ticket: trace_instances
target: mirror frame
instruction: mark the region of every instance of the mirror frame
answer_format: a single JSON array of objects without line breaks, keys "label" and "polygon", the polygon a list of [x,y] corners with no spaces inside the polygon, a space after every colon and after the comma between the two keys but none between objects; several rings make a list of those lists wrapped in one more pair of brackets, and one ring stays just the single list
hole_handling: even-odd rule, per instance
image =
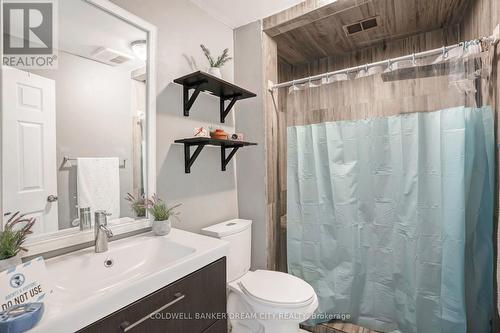
[{"label": "mirror frame", "polygon": [[[146,64],[147,81],[146,100],[147,107],[146,114],[146,164],[147,180],[146,195],[150,196],[156,192],[156,60],[157,28],[148,22],[107,0],[81,0],[142,30],[147,33],[148,57]],[[23,253],[22,257],[30,257],[46,253],[85,244],[94,241],[94,229],[83,231],[74,228],[70,228],[56,232],[32,237],[27,239],[25,246],[29,251]],[[125,236],[130,233],[137,233],[149,231],[151,227],[151,223],[147,217],[144,219],[118,225],[110,225],[110,228],[115,236]],[[0,230],[3,230],[3,177],[2,164],[0,160]],[[3,54],[3,28],[0,24],[0,54]],[[0,134],[0,155],[3,161],[2,139]],[[1,85],[3,81],[3,75],[0,75],[0,101],[2,92]],[[0,102],[0,124],[2,124],[2,111]],[[0,6],[0,18],[2,14],[2,6]],[[1,63],[0,68],[4,67]]]}]

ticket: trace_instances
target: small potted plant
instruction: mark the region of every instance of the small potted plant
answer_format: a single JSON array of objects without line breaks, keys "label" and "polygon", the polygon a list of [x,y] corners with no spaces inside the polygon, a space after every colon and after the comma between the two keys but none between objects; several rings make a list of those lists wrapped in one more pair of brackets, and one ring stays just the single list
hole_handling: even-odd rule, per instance
[{"label": "small potted plant", "polygon": [[136,216],[136,218],[142,218],[146,217],[146,200],[144,196],[137,198],[133,195],[131,193],[127,193],[127,195],[124,199],[129,202],[131,208]]},{"label": "small potted plant", "polygon": [[27,218],[18,212],[14,213],[16,214],[7,213],[3,216],[10,217],[4,226],[4,230],[0,232],[0,272],[4,271],[10,268],[22,263],[21,256],[21,251],[28,251],[22,246],[28,235],[32,233],[32,228],[35,222],[35,218]]},{"label": "small potted plant", "polygon": [[229,55],[229,50],[228,48],[224,49],[222,54],[216,59],[213,58],[208,48],[206,48],[202,43],[200,46],[209,62],[210,66],[209,70],[208,68],[208,73],[219,78],[222,78],[222,74],[220,68],[232,59]]},{"label": "small potted plant", "polygon": [[151,199],[147,199],[146,207],[149,213],[152,221],[152,228],[154,233],[159,236],[163,236],[169,234],[171,230],[171,217],[178,219],[179,213],[174,211],[182,204],[175,205],[169,208],[164,201],[155,195],[153,195]]}]

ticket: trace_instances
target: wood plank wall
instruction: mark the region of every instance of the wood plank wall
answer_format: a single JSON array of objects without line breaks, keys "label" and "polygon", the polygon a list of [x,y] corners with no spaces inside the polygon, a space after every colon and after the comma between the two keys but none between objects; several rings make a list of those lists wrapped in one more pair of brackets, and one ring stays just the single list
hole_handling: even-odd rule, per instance
[{"label": "wood plank wall", "polygon": [[[320,17],[326,16],[339,11],[353,6],[352,0],[304,0],[298,4],[268,17],[263,20],[263,29],[269,37],[274,37],[282,33],[286,32],[313,22]],[[364,2],[367,0],[355,0],[356,3]]]},{"label": "wood plank wall", "polygon": [[[278,195],[276,186],[278,173],[277,164],[272,162],[278,160],[277,134],[275,130],[278,128],[277,115],[277,102],[272,94],[267,93],[267,89],[263,89],[266,93],[264,104],[266,143],[266,163],[267,169],[266,174],[267,190],[266,188],[267,211],[267,219],[266,223],[267,233],[267,268],[271,270],[278,270],[278,252],[279,248],[275,245],[279,242],[279,226],[276,222],[278,214]],[[278,59],[277,46],[275,41],[264,32],[262,35],[262,46],[264,79],[263,86],[267,88],[269,81],[278,82]]]},{"label": "wood plank wall", "polygon": [[[470,4],[459,27],[455,27],[423,33],[399,40],[380,44],[341,56],[325,58],[309,63],[294,66],[280,60],[278,64],[278,82],[288,81],[328,71],[351,67],[435,48],[481,37],[491,35],[496,26],[500,23],[500,0],[470,0]],[[277,177],[274,182],[268,185],[273,194],[273,204],[278,210],[278,214],[272,217],[270,224],[279,225],[280,229],[276,237],[277,244],[276,258],[279,270],[286,271],[286,128],[287,120],[285,115],[289,92],[285,89],[281,89],[275,96],[275,107],[278,111],[277,118],[268,127],[268,132],[276,136],[271,140],[278,138],[278,142],[268,142],[268,147],[278,146],[277,158],[268,158],[268,164],[273,164],[272,168],[277,167]],[[500,91],[498,66],[500,61],[500,46],[495,51],[496,55],[493,60],[492,75],[490,87],[484,87],[484,104],[494,105],[496,114],[495,118],[497,134],[500,128],[497,115],[500,110]],[[498,234],[499,200],[498,179],[500,179],[500,172],[498,166],[500,162],[497,152],[496,160],[497,164],[497,176],[496,197],[497,207],[495,214],[495,223]],[[500,278],[500,262],[497,257],[497,278]],[[495,326],[498,331],[499,321],[497,316]],[[500,233],[498,235],[497,248],[500,243]],[[497,297],[497,303],[500,311],[500,302]],[[497,135],[497,142],[500,143],[500,139]],[[275,174],[276,169],[273,169],[273,178]]]},{"label": "wood plank wall", "polygon": [[[423,51],[438,48],[444,45],[451,45],[459,42],[460,31],[458,25],[452,29],[441,29],[416,35],[387,43],[380,43],[374,46],[339,56],[324,58],[310,63],[293,66],[282,61],[278,65],[279,83],[327,72],[361,65]],[[287,110],[287,106],[290,102],[290,97],[287,89],[279,89],[277,96],[279,112],[277,124],[278,128],[274,130],[278,137],[278,160],[268,160],[278,165],[278,174],[277,183],[272,185],[277,187],[279,214],[275,222],[280,224],[280,231],[277,237],[279,246],[277,253],[277,260],[280,270],[286,271],[286,183],[286,127],[304,122],[310,122],[311,119],[302,119],[304,113]],[[362,100],[366,100],[364,105],[374,102],[373,91],[382,91],[374,80],[368,78],[349,82],[347,85],[337,85],[335,90],[331,90],[342,102],[335,102],[337,108],[333,111],[329,110],[318,116],[331,120],[349,119],[358,118],[350,111],[356,109],[363,109]],[[419,96],[424,94],[423,90],[432,87],[436,90],[444,85],[439,78],[432,78],[427,81],[428,87],[422,86],[415,88],[413,82],[406,82],[402,88],[412,93],[405,92],[405,96]],[[382,108],[382,113],[391,113],[395,108]],[[373,112],[377,109],[371,107],[365,108]],[[380,100],[385,96],[375,96]],[[385,92],[392,95],[396,92]],[[447,78],[444,84],[448,85]],[[354,93],[358,91],[361,95]],[[336,112],[339,116],[332,114]],[[401,82],[398,86],[402,86]]]},{"label": "wood plank wall", "polygon": [[[465,16],[461,25],[461,35],[467,40],[491,35],[497,25],[500,24],[500,0],[471,0],[470,6],[466,11]],[[495,117],[496,139],[497,145],[500,141],[498,135],[500,128],[498,117],[500,110],[500,75],[498,68],[500,64],[500,45],[497,45],[494,55],[493,61],[492,76],[489,87],[485,87],[486,91],[484,92],[485,104],[489,104],[495,106]],[[500,212],[499,211],[499,186],[498,182],[500,175],[498,150],[496,150],[496,201],[495,217],[496,245],[496,260],[497,264],[496,275],[497,287],[496,285],[497,308],[500,313],[500,299],[499,295],[500,291],[499,287],[500,283],[500,261],[498,256],[500,244],[500,234],[498,229]],[[494,325],[496,332],[500,332],[500,321],[497,315],[495,319]]]}]

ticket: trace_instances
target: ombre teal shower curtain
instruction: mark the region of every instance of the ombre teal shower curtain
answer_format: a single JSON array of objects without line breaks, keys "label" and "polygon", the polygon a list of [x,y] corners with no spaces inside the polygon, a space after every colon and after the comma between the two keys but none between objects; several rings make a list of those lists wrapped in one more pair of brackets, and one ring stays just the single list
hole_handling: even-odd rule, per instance
[{"label": "ombre teal shower curtain", "polygon": [[478,108],[457,107],[433,112],[412,113],[380,118],[291,126],[287,128],[288,149],[287,168],[287,227],[288,271],[310,283],[317,292],[320,304],[315,321],[326,321],[336,316],[348,316],[349,321],[384,332],[423,333],[478,333],[489,332],[493,306],[493,235],[494,141],[493,115],[490,107]]}]

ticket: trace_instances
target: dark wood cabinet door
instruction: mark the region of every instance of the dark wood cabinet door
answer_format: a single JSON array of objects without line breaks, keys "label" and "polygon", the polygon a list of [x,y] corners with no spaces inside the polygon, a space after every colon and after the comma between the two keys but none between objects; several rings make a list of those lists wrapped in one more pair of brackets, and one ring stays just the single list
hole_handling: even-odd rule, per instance
[{"label": "dark wood cabinet door", "polygon": [[226,325],[226,319],[221,319],[226,312],[226,260],[223,258],[217,261],[122,309],[79,331],[79,333],[198,333],[206,331],[212,333],[227,332]]},{"label": "dark wood cabinet door", "polygon": [[202,333],[227,333],[228,331],[228,325],[226,320],[219,320],[211,326],[206,330]]}]

